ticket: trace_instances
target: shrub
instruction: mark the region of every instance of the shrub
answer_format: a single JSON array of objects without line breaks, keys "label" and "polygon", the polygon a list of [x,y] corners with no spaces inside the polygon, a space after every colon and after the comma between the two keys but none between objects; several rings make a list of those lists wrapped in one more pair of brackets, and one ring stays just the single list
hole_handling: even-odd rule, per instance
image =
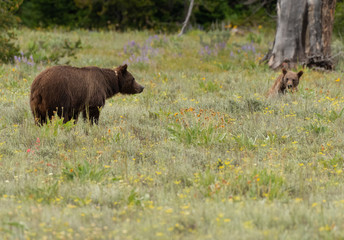
[{"label": "shrub", "polygon": [[9,0],[7,1],[0,1],[0,57],[0,61],[5,63],[13,61],[15,55],[18,55],[19,49],[13,41],[17,38],[13,31],[13,27],[14,27],[16,23],[16,19],[13,14],[14,10],[15,10],[19,7],[21,0]]},{"label": "shrub", "polygon": [[334,33],[340,36],[343,34],[343,27],[342,27],[344,23],[344,2],[342,1],[338,1],[336,5],[334,21]]}]

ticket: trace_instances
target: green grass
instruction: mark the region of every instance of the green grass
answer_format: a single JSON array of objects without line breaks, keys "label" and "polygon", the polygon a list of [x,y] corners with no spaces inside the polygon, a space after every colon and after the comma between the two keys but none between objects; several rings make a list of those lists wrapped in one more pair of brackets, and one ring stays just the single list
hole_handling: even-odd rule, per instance
[{"label": "green grass", "polygon": [[[47,32],[23,29],[18,31],[20,47],[25,51],[36,41],[43,40],[53,46],[65,39],[82,42],[82,49],[77,52],[76,58],[61,59],[61,63],[68,61],[75,66],[115,67],[129,59],[129,70],[145,88],[143,93],[131,96],[118,95],[108,100],[101,113],[99,125],[91,126],[81,120],[75,125],[56,118],[43,127],[36,127],[29,106],[30,86],[36,75],[51,64],[37,62],[34,67],[23,63],[0,66],[0,239],[281,239],[344,239],[343,141],[344,137],[343,125],[344,87],[343,62],[339,62],[335,72],[319,72],[305,69],[298,92],[269,100],[264,96],[278,74],[259,62],[273,38],[269,31],[253,29],[247,34],[230,36],[225,48],[207,55],[201,55],[200,33],[209,43],[212,36],[198,30],[181,37],[159,35],[149,42],[149,61],[133,62],[123,48],[133,41],[142,47],[151,35],[149,32],[90,32],[82,30],[67,32],[58,29]],[[135,48],[134,52],[138,57],[142,50]],[[336,38],[336,49],[343,49]],[[253,45],[256,51],[246,50]]]}]

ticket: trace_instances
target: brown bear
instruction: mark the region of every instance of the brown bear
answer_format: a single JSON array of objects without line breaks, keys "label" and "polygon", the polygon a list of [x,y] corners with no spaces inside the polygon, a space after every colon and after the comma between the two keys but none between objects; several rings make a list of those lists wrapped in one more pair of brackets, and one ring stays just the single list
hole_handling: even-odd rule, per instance
[{"label": "brown bear", "polygon": [[293,92],[299,90],[297,89],[300,79],[300,78],[303,74],[303,71],[300,71],[297,73],[291,71],[287,71],[284,67],[282,70],[282,74],[280,74],[269,91],[267,95],[268,97],[275,96],[279,94],[285,94],[288,90]]},{"label": "brown bear", "polygon": [[105,104],[105,100],[118,93],[127,94],[132,94],[141,93],[144,87],[137,83],[131,73],[127,71],[127,65],[125,64],[114,69],[91,67],[86,67],[80,68],[68,66],[54,66],[47,69],[42,72],[36,77],[31,86],[30,105],[36,124],[43,124],[47,122],[47,118],[51,119],[54,113],[63,118],[64,124],[72,119],[77,121],[79,113],[83,112],[83,118],[97,124],[99,119],[100,110]]}]

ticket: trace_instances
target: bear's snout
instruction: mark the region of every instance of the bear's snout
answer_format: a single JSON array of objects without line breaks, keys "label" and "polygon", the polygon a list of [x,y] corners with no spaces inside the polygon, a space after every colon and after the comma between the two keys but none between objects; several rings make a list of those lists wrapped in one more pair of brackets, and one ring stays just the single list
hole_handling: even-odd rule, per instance
[{"label": "bear's snout", "polygon": [[144,88],[145,87],[140,85],[139,88],[138,93],[139,93],[143,92]]},{"label": "bear's snout", "polygon": [[293,81],[290,79],[289,79],[286,84],[288,89],[292,89],[293,87]]},{"label": "bear's snout", "polygon": [[145,87],[141,85],[136,82],[135,81],[134,88],[136,93],[140,93],[143,92],[144,88]]}]

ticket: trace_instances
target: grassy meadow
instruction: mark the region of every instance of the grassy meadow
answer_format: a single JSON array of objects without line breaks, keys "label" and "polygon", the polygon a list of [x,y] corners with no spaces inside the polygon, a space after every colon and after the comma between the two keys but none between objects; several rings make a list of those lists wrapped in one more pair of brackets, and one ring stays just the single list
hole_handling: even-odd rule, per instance
[{"label": "grassy meadow", "polygon": [[[179,38],[174,35],[155,35],[149,32],[75,31],[53,30],[47,31],[22,29],[17,32],[19,45],[24,52],[34,48],[37,60],[60,51],[54,48],[66,39],[72,42],[81,41],[81,48],[75,52],[75,56],[63,56],[58,63],[76,66],[95,66],[111,68],[127,62],[128,69],[146,89],[139,95],[117,95],[107,101],[101,113],[99,125],[92,126],[81,120],[76,124],[70,122],[63,124],[61,119],[55,118],[48,124],[41,127],[36,126],[29,106],[30,86],[36,75],[44,69],[57,63],[48,60],[39,62],[19,55],[14,65],[0,65],[0,239],[344,239],[344,233],[344,109],[344,63],[340,60],[334,72],[320,72],[304,68],[298,92],[277,98],[267,99],[265,94],[279,74],[259,62],[273,41],[274,33],[261,27],[230,35],[230,30],[209,32],[193,31]],[[335,53],[342,51],[344,46],[340,39],[333,38],[333,49]]]}]

